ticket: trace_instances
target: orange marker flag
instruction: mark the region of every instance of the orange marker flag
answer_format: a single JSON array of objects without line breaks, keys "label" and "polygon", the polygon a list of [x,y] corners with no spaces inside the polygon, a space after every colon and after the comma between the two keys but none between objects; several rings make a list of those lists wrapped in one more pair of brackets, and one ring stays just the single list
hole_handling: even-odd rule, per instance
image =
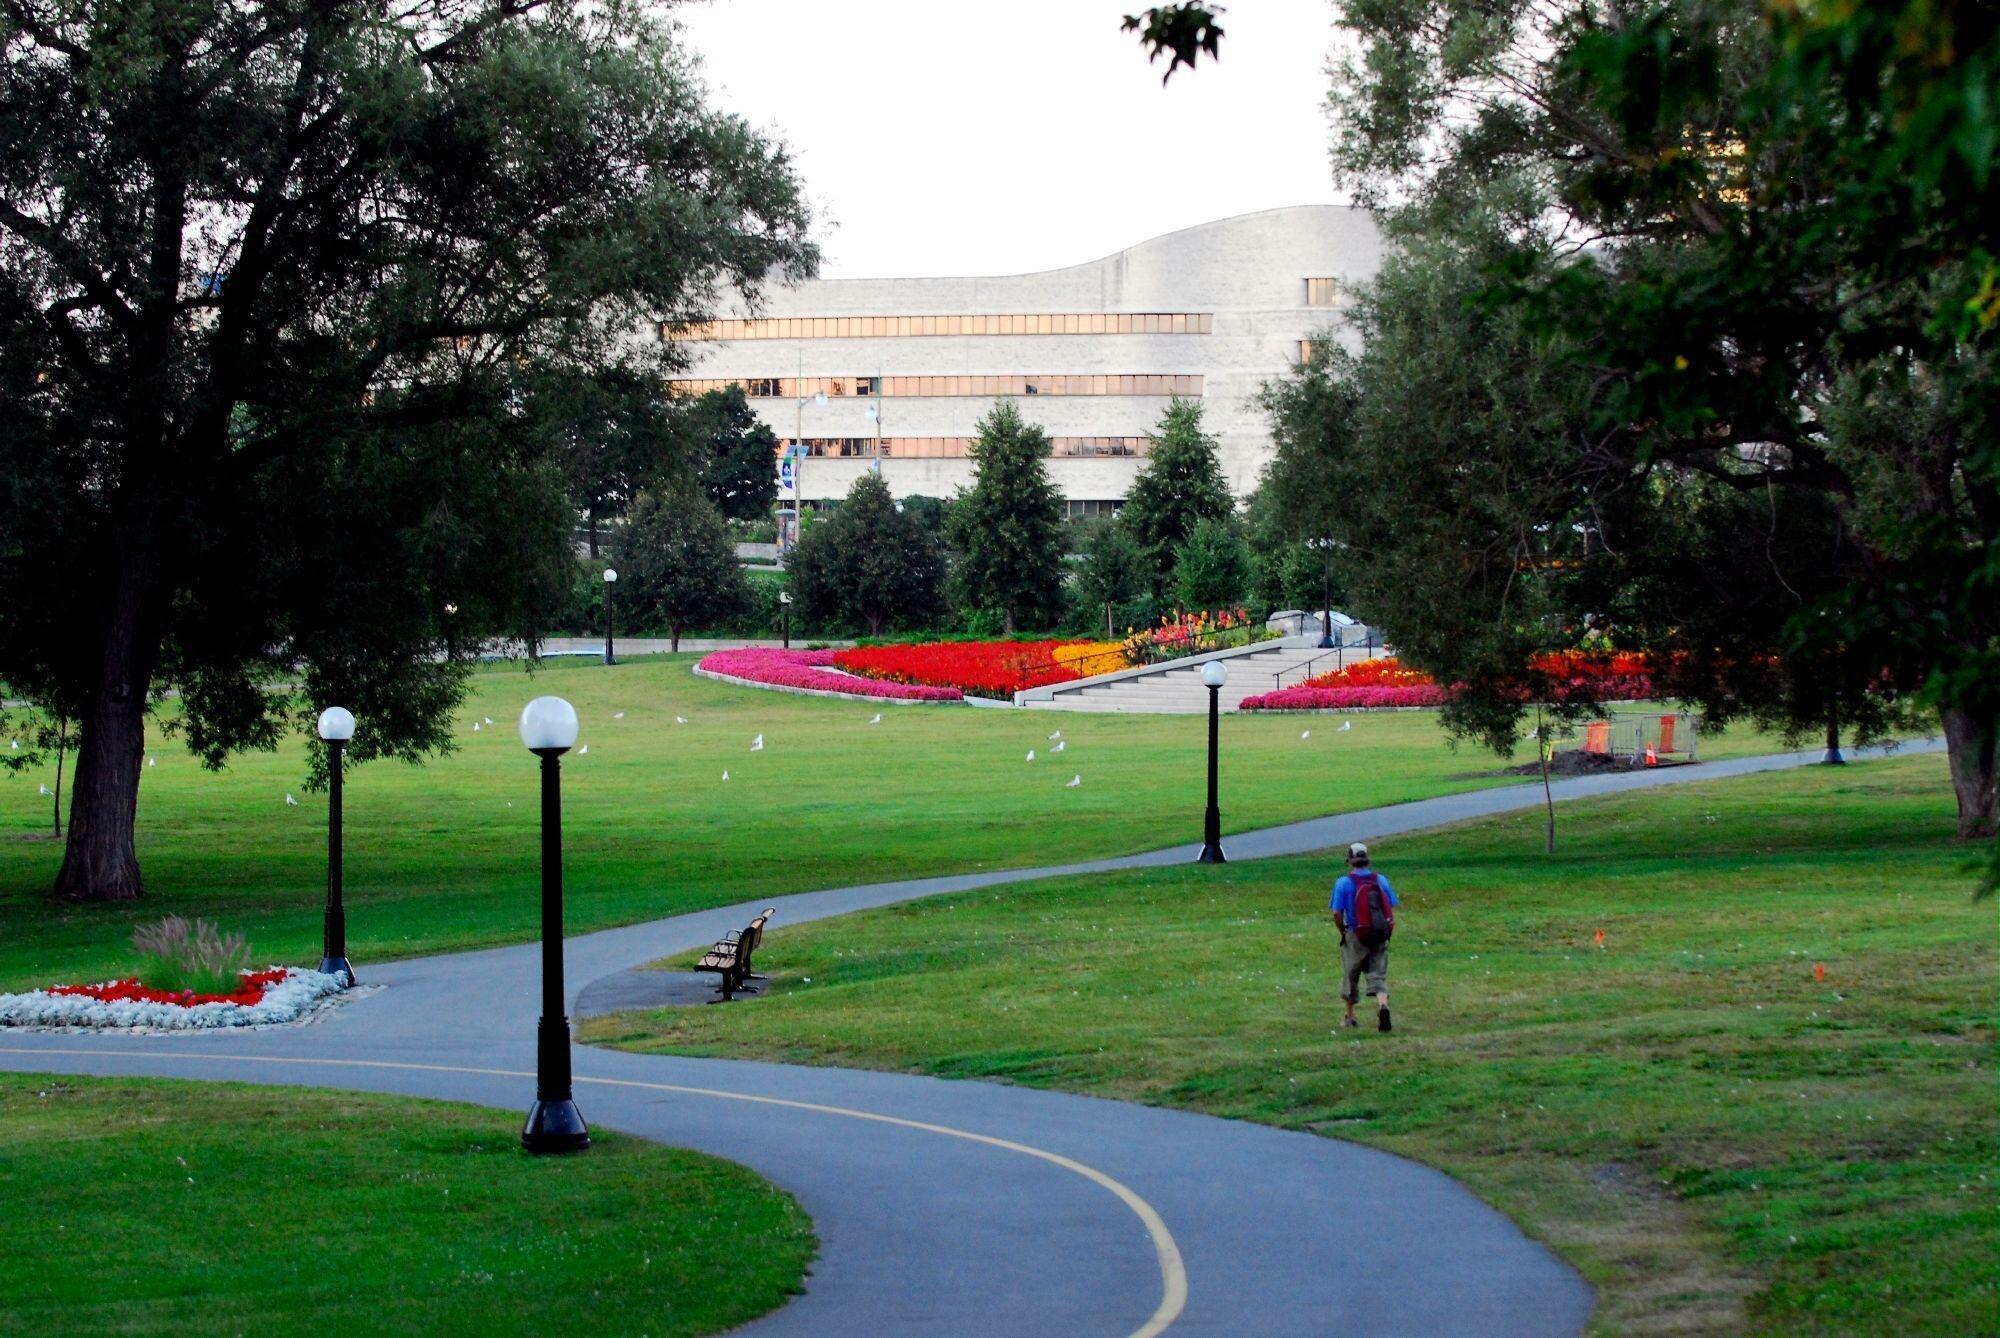
[{"label": "orange marker flag", "polygon": [[1605,943],[1605,934],[1602,929],[1598,929],[1595,934],[1594,941],[1599,948],[1603,948]]},{"label": "orange marker flag", "polygon": [[1815,963],[1815,976],[1816,980],[1824,981],[1826,975],[1826,971],[1823,963]]}]

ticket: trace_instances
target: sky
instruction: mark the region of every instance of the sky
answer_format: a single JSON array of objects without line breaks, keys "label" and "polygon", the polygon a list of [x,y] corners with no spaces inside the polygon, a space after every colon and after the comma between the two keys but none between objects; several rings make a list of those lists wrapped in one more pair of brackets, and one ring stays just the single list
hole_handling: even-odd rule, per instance
[{"label": "sky", "polygon": [[826,277],[892,277],[1016,273],[1089,261],[1165,232],[1237,213],[1337,199],[1329,178],[1324,65],[1331,38],[1325,0],[1236,0],[1226,6],[1221,63],[1178,70],[1169,84],[1119,20],[1149,0],[702,0],[678,10],[716,104],[789,144],[808,188]]}]

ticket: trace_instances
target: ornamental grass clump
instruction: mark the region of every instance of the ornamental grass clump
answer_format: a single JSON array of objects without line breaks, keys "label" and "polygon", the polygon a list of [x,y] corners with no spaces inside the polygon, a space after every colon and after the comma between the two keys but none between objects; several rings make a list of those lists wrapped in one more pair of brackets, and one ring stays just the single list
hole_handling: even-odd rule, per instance
[{"label": "ornamental grass clump", "polygon": [[245,937],[238,932],[224,936],[209,922],[198,919],[192,923],[177,915],[169,915],[154,925],[139,926],[133,933],[133,948],[145,961],[138,974],[141,981],[155,989],[170,992],[188,992],[198,995],[232,995],[239,987],[243,971],[247,968],[250,950]]}]

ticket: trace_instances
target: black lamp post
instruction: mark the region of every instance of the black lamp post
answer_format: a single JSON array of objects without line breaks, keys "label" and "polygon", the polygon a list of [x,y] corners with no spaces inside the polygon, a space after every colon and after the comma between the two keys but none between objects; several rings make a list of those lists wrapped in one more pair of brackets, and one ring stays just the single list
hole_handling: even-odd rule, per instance
[{"label": "black lamp post", "polygon": [[604,665],[615,665],[613,617],[614,619],[613,598],[615,585],[618,579],[618,572],[614,569],[607,567],[603,574],[604,588],[604,609],[606,629],[606,643],[603,661]]},{"label": "black lamp post", "polygon": [[574,746],[579,730],[578,716],[570,703],[556,696],[534,698],[523,710],[519,727],[523,743],[541,759],[542,887],[542,1011],[538,1030],[536,1098],[522,1131],[522,1146],[532,1154],[577,1151],[590,1145],[588,1129],[573,1100],[569,1024],[564,1008],[560,756]]},{"label": "black lamp post", "polygon": [[1333,636],[1331,619],[1330,578],[1331,554],[1334,542],[1324,538],[1306,540],[1308,546],[1322,552],[1323,570],[1322,636],[1316,647],[1329,650],[1337,645]]},{"label": "black lamp post", "polygon": [[323,954],[318,970],[325,974],[345,974],[349,987],[355,983],[353,970],[346,953],[343,893],[343,752],[355,729],[355,719],[347,709],[336,706],[325,708],[318,717],[317,731],[326,745],[329,786],[329,810],[327,876],[327,896],[324,914]]},{"label": "black lamp post", "polygon": [[1226,681],[1227,668],[1221,661],[1210,661],[1203,665],[1202,679],[1209,692],[1207,777],[1207,803],[1205,812],[1203,845],[1196,861],[1203,863],[1222,863],[1226,861],[1220,842],[1220,821],[1218,795],[1219,691]]},{"label": "black lamp post", "polygon": [[781,634],[783,648],[789,649],[789,610],[793,601],[788,591],[781,591],[778,596],[781,607]]}]

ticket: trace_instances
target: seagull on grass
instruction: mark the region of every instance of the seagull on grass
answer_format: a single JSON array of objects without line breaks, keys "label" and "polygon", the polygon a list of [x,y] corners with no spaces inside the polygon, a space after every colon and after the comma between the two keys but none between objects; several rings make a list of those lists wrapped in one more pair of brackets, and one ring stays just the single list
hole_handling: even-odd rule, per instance
[{"label": "seagull on grass", "polygon": [[725,769],[722,773],[722,780],[725,782],[729,781],[730,777],[729,772]]},{"label": "seagull on grass", "polygon": [[149,756],[147,762],[147,767],[157,767],[157,758],[154,756]]},{"label": "seagull on grass", "polygon": [[1081,784],[1081,778],[1079,773],[1066,783],[1065,788],[1078,788]]},{"label": "seagull on grass", "polygon": [[614,712],[611,718],[615,720],[621,720],[625,718],[626,713],[624,711]]},{"label": "seagull on grass", "polygon": [[1030,763],[1034,762],[1036,754],[1034,749],[1030,749],[1027,754],[1025,760]]},{"label": "seagull on grass", "polygon": [[491,717],[483,717],[484,724],[489,727],[495,723]]},{"label": "seagull on grass", "polygon": [[677,715],[674,722],[678,725],[684,725],[689,723],[686,717]]},{"label": "seagull on grass", "polygon": [[750,747],[751,752],[762,751],[765,745],[763,736],[760,732],[752,741]]},{"label": "seagull on grass", "polygon": [[1309,728],[1301,732],[1300,739],[1302,741],[1310,740],[1312,731]]},{"label": "seagull on grass", "polygon": [[286,793],[284,799],[286,806],[295,807],[299,807],[299,802],[291,793]]},{"label": "seagull on grass", "polygon": [[479,722],[475,721],[472,727],[472,732],[480,732],[482,727]]},{"label": "seagull on grass", "polygon": [[1050,750],[1051,754],[1062,753],[1066,748],[1066,741],[1057,741]]},{"label": "seagull on grass", "polygon": [[1347,732],[1352,729],[1352,720],[1345,720],[1339,727],[1338,732]]},{"label": "seagull on grass", "polygon": [[38,793],[43,796],[53,797],[54,793],[45,783],[38,785]]},{"label": "seagull on grass", "polygon": [[868,724],[873,725],[881,723],[883,718],[882,714],[878,712],[869,720]]},{"label": "seagull on grass", "polygon": [[577,756],[587,755],[589,751],[589,745],[586,744],[580,747],[577,751]]},{"label": "seagull on grass", "polygon": [[1055,731],[1048,737],[1052,741],[1060,740],[1062,737],[1062,733],[1059,729]]}]

